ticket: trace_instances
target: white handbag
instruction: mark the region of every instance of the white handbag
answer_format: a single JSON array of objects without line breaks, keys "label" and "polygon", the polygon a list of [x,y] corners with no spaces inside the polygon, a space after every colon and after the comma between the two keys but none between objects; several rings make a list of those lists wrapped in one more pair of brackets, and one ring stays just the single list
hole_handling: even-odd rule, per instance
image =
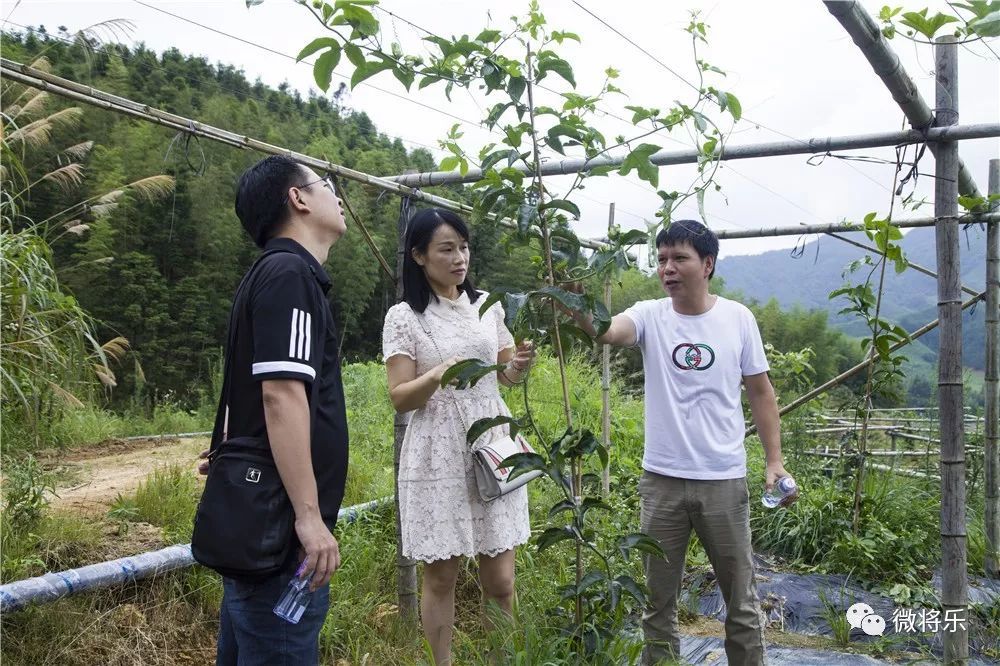
[{"label": "white handbag", "polygon": [[543,474],[542,470],[534,470],[520,475],[511,480],[509,478],[512,468],[500,466],[501,462],[512,455],[520,453],[535,453],[524,437],[519,434],[514,438],[503,436],[472,450],[474,458],[474,470],[480,495],[484,501],[491,501],[524,485]]},{"label": "white handbag", "polygon": [[[473,466],[480,497],[486,502],[492,501],[524,485],[543,474],[542,470],[534,470],[518,475],[513,480],[509,479],[513,468],[501,466],[502,461],[511,456],[520,453],[536,453],[526,439],[519,434],[513,438],[508,435],[501,436],[477,447],[472,442]],[[430,339],[443,363],[444,359],[423,314],[418,316],[424,331]],[[452,396],[457,411],[466,433],[470,430],[457,400]]]}]

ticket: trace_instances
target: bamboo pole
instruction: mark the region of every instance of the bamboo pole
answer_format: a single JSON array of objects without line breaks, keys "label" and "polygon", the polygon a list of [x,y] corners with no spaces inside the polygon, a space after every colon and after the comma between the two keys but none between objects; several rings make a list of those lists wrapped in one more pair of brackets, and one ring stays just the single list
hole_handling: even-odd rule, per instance
[{"label": "bamboo pole", "polygon": [[[844,242],[877,254],[884,257],[886,255],[876,247],[850,239],[840,235],[831,233],[830,236]],[[907,268],[914,270],[925,275],[936,279],[938,277],[937,273],[919,264],[907,260]],[[980,292],[964,285],[960,285],[961,291],[969,295],[976,295]]]},{"label": "bamboo pole", "polygon": [[[987,545],[985,564],[986,575],[1000,578],[1000,228],[994,223],[987,228],[986,297],[986,352],[984,396],[985,400],[984,443],[985,493],[985,530]],[[989,165],[989,194],[1000,194],[1000,159],[991,159]],[[1000,202],[993,204],[994,211],[1000,209]]]},{"label": "bamboo pole", "polygon": [[[768,228],[725,230],[716,230],[716,236],[721,240],[789,236],[794,236],[863,231],[865,227],[861,222],[845,222],[839,223],[786,225]],[[933,217],[922,217],[891,221],[891,226],[898,228],[919,228],[935,226],[937,220]],[[1000,214],[991,213],[982,215],[965,215],[960,218],[960,222],[975,223],[1000,223]],[[841,240],[847,240],[839,236],[835,236]]]},{"label": "bamboo pole", "polygon": [[[413,174],[380,178],[257,140],[174,114],[56,76],[0,57],[0,76],[79,102],[153,123],[175,130],[242,149],[253,149],[264,153],[286,155],[307,166],[393,193],[466,215],[472,213],[472,206],[410,188],[395,181]],[[863,223],[843,222],[833,224],[793,225],[753,230],[721,230],[716,233],[720,240],[859,231],[864,229]],[[985,124],[928,129],[926,140],[986,138],[1000,136],[1000,124]],[[893,226],[899,228],[934,227],[935,219],[930,217],[893,221]],[[981,223],[1000,223],[1000,212],[975,216],[963,216],[960,220]],[[729,155],[754,150],[752,157],[772,156],[764,149],[769,143],[760,146],[728,149]],[[601,249],[606,246],[602,239],[593,240],[581,239],[581,246],[590,249]],[[894,145],[908,135],[897,132],[883,135],[892,141],[881,145]],[[512,226],[508,221],[501,221],[502,226]]]},{"label": "bamboo pole", "polygon": [[[1000,123],[985,123],[966,126],[944,128],[938,127],[922,130],[915,129],[847,136],[799,139],[742,146],[725,146],[717,151],[716,157],[721,160],[729,160],[807,154],[823,154],[829,152],[977,138],[990,138],[1000,135]],[[395,182],[413,187],[476,182],[482,178],[482,170],[471,167],[465,174],[455,171],[437,171],[418,174],[404,174],[387,177]],[[626,157],[603,155],[592,159],[574,158],[547,161],[542,167],[542,176],[563,175],[584,172],[600,166],[619,167]],[[695,163],[705,155],[694,149],[672,151],[660,151],[651,155],[650,160],[654,165],[661,166]],[[522,165],[512,167],[528,176],[534,171]]]},{"label": "bamboo pole", "polygon": [[[966,484],[963,415],[962,337],[959,236],[957,208],[959,168],[958,145],[954,142],[944,142],[937,145],[935,179],[935,216],[939,218],[936,228],[938,274],[938,310],[941,323],[938,381],[940,440],[942,575],[942,608],[945,614],[960,618],[961,624],[942,631],[945,664],[960,664],[968,660]],[[935,105],[938,126],[950,126],[958,123],[958,99],[957,40],[952,35],[935,39]]]},{"label": "bamboo pole", "polygon": [[[267,154],[284,155],[308,167],[340,177],[461,214],[468,215],[474,211],[472,206],[406,186],[392,180],[375,176],[265,142],[157,109],[153,107],[88,86],[83,85],[4,58],[0,58],[0,77],[73,100],[163,126],[174,130],[239,148],[255,150]],[[602,249],[606,245],[580,238],[580,245],[589,249]],[[502,226],[514,228],[514,224],[506,220],[500,220]]]},{"label": "bamboo pole", "polygon": [[[394,416],[394,494],[396,521],[396,547],[397,591],[400,616],[407,622],[416,622],[418,607],[416,562],[404,556],[402,546],[401,516],[399,503],[398,482],[401,450],[404,437],[412,412],[397,412]],[[405,232],[414,211],[407,198],[400,200],[400,210],[397,225],[396,280],[396,303],[402,301],[403,293],[402,266],[405,249]]]},{"label": "bamboo pole", "polygon": [[[602,492],[605,497],[610,496],[610,427],[610,344],[602,344],[602,445],[609,451],[608,463],[603,466],[602,473]],[[604,289],[604,304],[610,311],[611,288],[610,275],[605,278]],[[609,206],[609,212],[608,225],[609,235],[614,226],[615,212],[615,203],[611,202]]]},{"label": "bamboo pole", "polygon": [[[940,117],[935,124],[934,112],[923,99],[916,85],[904,69],[898,57],[889,45],[880,28],[864,8],[855,0],[824,0],[827,9],[841,24],[851,37],[890,92],[894,100],[900,107],[913,128],[919,130],[928,128],[934,125],[941,127]],[[958,178],[958,190],[962,195],[981,196],[970,172],[960,158],[956,158]],[[936,157],[940,144],[930,143],[929,148]]]}]

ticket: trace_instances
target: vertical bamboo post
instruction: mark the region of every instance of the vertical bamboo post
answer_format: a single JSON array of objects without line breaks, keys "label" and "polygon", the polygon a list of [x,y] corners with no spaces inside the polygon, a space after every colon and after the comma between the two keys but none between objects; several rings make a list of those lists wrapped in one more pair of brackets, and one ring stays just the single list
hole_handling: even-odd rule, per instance
[{"label": "vertical bamboo post", "polygon": [[[962,337],[958,211],[958,147],[955,141],[939,142],[936,160],[935,195],[936,238],[938,269],[938,310],[941,326],[939,357],[939,398],[941,494],[942,586],[942,608],[946,619],[957,618],[960,623],[942,625],[945,664],[965,663],[968,659],[967,572],[966,488],[965,473],[962,355]],[[937,126],[956,125],[958,121],[957,43],[953,35],[935,39],[935,75]]]},{"label": "vertical bamboo post", "polygon": [[[416,562],[403,556],[401,536],[401,523],[398,488],[398,480],[401,449],[411,412],[397,413],[394,417],[394,480],[396,519],[396,540],[397,592],[400,617],[407,621],[414,621],[417,617],[417,585]],[[406,229],[413,212],[410,200],[402,197],[397,225],[396,282],[396,303],[401,302],[403,294],[402,271]]]},{"label": "vertical bamboo post", "polygon": [[[985,489],[985,530],[987,545],[985,572],[987,576],[1000,578],[1000,444],[1000,369],[1000,224],[994,222],[987,225],[986,298],[986,336],[984,453]],[[989,170],[989,194],[1000,194],[1000,159],[991,159]],[[992,206],[993,211],[1000,210],[1000,201]]]},{"label": "vertical bamboo post", "polygon": [[[610,345],[602,344],[602,445],[610,452]],[[607,462],[602,469],[602,493],[606,498],[610,493],[610,454]],[[611,285],[610,275],[605,279],[604,288],[604,302],[610,311]],[[610,234],[613,228],[615,215],[615,203],[611,202],[609,208],[608,229]]]}]

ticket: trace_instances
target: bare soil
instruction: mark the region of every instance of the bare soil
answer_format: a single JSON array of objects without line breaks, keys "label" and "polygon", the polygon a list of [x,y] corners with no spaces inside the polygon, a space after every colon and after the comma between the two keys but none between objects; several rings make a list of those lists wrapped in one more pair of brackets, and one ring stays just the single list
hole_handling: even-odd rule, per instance
[{"label": "bare soil", "polygon": [[43,457],[43,464],[57,476],[56,490],[49,505],[53,508],[88,514],[104,513],[118,496],[134,491],[142,481],[156,469],[173,465],[189,466],[193,475],[197,475],[198,453],[208,447],[208,437],[178,439],[108,440],[96,445]]}]

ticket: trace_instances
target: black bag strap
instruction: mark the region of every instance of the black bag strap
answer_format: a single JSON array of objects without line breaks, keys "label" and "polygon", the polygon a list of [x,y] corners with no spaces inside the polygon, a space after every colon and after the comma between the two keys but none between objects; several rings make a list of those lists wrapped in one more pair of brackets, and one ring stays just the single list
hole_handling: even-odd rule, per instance
[{"label": "black bag strap", "polygon": [[[223,372],[223,384],[209,451],[209,459],[211,460],[228,433],[223,432],[226,423],[228,407],[230,403],[231,391],[231,374],[234,350],[238,325],[244,302],[244,293],[250,283],[252,276],[264,259],[271,255],[283,252],[295,254],[289,250],[283,249],[272,249],[264,252],[256,259],[241,281],[236,290],[230,315],[229,328]],[[310,395],[310,422],[314,413],[320,380],[318,376],[313,380]],[[315,274],[313,267],[309,266],[310,270]],[[310,433],[312,430],[312,423],[310,423]]]}]

